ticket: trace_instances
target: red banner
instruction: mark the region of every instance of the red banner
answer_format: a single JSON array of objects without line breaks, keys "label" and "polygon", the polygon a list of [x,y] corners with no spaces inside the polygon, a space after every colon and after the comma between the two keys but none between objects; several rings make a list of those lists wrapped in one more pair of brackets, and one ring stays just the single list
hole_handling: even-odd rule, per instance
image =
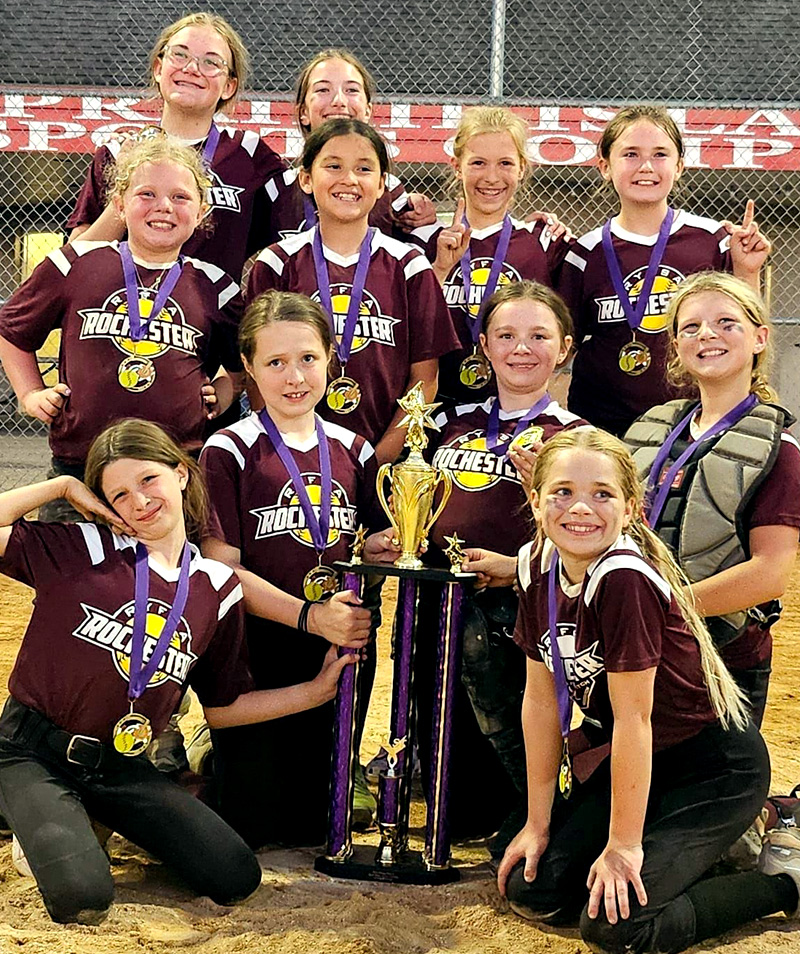
[{"label": "red banner", "polygon": [[[100,90],[81,94],[55,89],[44,94],[0,87],[0,151],[25,152],[91,152],[112,136],[158,120],[159,100],[142,98],[141,92]],[[687,164],[690,168],[788,170],[800,169],[800,111],[765,107],[756,109],[692,108],[671,110],[684,136]],[[616,111],[610,107],[515,107],[530,126],[529,153],[533,163],[548,165],[588,165],[594,162],[597,142],[604,124]],[[373,122],[390,143],[396,161],[442,163],[449,160],[452,137],[465,106],[458,104],[391,103],[376,106]],[[291,103],[263,97],[255,97],[238,105],[235,119],[220,117],[222,124],[254,130],[278,152],[291,159],[302,149],[302,139],[294,124]]]}]

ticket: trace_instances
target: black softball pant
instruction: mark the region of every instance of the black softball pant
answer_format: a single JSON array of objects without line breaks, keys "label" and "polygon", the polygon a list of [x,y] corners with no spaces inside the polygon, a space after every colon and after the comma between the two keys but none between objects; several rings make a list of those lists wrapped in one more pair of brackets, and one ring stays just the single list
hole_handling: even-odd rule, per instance
[{"label": "black softball pant", "polygon": [[198,894],[208,896],[220,904],[230,904],[251,895],[261,882],[260,864],[242,839],[214,812],[160,773],[144,756],[131,758],[118,754],[109,746],[80,742],[67,753],[68,734],[10,697],[0,718],[0,808],[20,842],[52,920],[59,922],[99,923],[113,900],[113,884],[108,859],[94,834],[91,818],[112,829],[166,863]]},{"label": "black softball pant", "polygon": [[763,804],[769,788],[769,757],[763,740],[752,722],[744,731],[726,731],[716,722],[692,738],[654,755],[651,788],[644,830],[642,879],[649,899],[643,907],[629,888],[631,917],[610,925],[603,911],[593,920],[586,914],[588,872],[607,844],[611,796],[610,759],[600,766],[585,784],[577,787],[570,800],[555,799],[550,839],[532,883],[524,882],[522,862],[513,869],[506,890],[513,909],[527,917],[560,925],[579,922],[582,937],[594,951],[679,952],[697,942],[748,921],[778,911],[790,904],[797,893],[790,879],[753,872],[700,880],[722,853],[748,828]]}]

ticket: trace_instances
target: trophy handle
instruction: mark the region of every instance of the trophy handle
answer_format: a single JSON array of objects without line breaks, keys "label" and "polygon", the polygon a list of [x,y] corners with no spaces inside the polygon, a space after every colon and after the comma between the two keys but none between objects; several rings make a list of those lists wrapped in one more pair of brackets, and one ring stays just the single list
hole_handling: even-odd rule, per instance
[{"label": "trophy handle", "polygon": [[436,510],[430,517],[423,532],[423,539],[426,538],[430,529],[442,512],[448,501],[452,491],[452,476],[450,472],[446,470],[437,471],[437,473],[434,489],[441,483],[444,483],[442,497]]},{"label": "trophy handle", "polygon": [[384,494],[385,479],[387,476],[391,477],[391,471],[392,465],[388,463],[384,463],[379,469],[377,474],[376,487],[377,495],[382,508],[387,516],[393,529],[396,539],[399,539],[400,530],[393,513]]}]

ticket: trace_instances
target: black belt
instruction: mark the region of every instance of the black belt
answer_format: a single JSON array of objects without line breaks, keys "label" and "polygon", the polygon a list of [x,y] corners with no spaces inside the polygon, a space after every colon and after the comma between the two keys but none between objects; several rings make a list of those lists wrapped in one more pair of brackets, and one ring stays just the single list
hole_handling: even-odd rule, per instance
[{"label": "black belt", "polygon": [[0,735],[12,742],[41,751],[40,746],[44,745],[57,757],[69,764],[93,770],[99,769],[104,760],[114,755],[113,749],[96,738],[78,734],[72,734],[58,727],[44,716],[10,696],[6,702],[0,721]]}]

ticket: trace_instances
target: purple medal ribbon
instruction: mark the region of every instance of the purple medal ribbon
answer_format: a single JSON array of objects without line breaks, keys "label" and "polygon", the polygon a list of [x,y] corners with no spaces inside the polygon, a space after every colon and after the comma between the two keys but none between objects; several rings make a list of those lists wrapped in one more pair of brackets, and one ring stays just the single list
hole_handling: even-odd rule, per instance
[{"label": "purple medal ribbon", "polygon": [[659,230],[658,237],[650,256],[642,287],[634,307],[626,291],[618,259],[613,246],[611,231],[611,219],[606,220],[602,228],[602,245],[609,273],[616,294],[620,302],[628,324],[632,331],[636,331],[642,323],[658,269],[660,265],[669,239],[675,211],[669,207]]},{"label": "purple medal ribbon", "polygon": [[147,662],[143,666],[143,657],[149,594],[149,569],[147,548],[139,541],[136,548],[134,617],[131,644],[128,698],[132,703],[143,694],[164,656],[176,631],[188,599],[191,553],[189,543],[184,544],[178,580],[174,600],[160,635]]},{"label": "purple medal ribbon", "polygon": [[314,227],[317,223],[318,216],[316,208],[307,194],[303,192],[304,225],[305,225],[304,232]]},{"label": "purple medal ribbon", "polygon": [[499,442],[499,420],[500,404],[499,399],[495,399],[489,413],[486,445],[488,450],[499,456],[505,456],[510,445],[552,401],[551,396],[546,392],[518,422],[513,433],[507,442]]},{"label": "purple medal ribbon", "polygon": [[556,601],[556,588],[560,565],[560,558],[555,550],[548,576],[548,621],[550,636],[551,654],[562,738],[567,740],[570,730],[572,707],[572,700],[569,693],[566,676],[558,644],[558,639]]},{"label": "purple medal ribbon", "polygon": [[277,427],[266,410],[262,409],[259,413],[260,420],[291,480],[306,519],[308,529],[318,556],[322,555],[326,548],[328,538],[332,505],[332,477],[329,445],[320,417],[315,416],[315,425],[318,442],[321,480],[321,494],[318,520],[294,457],[284,441]]},{"label": "purple medal ribbon", "polygon": [[[461,259],[462,278],[465,295],[466,320],[475,346],[479,341],[484,305],[495,291],[508,249],[513,229],[513,225],[510,217],[507,213],[503,220],[489,275],[485,287],[484,293],[476,316],[473,320],[469,313],[472,283],[471,278],[471,254],[469,244]],[[466,215],[463,220],[464,224],[468,226]]]},{"label": "purple medal ribbon", "polygon": [[673,446],[701,405],[695,405],[683,419],[676,425],[659,451],[650,470],[645,505],[645,513],[650,527],[655,528],[660,517],[676,475],[692,455],[700,443],[713,437],[732,426],[752,410],[758,402],[758,398],[751,394],[720,419],[717,423],[701,434],[696,440],[692,440],[684,451],[669,468],[659,485],[659,479],[664,463],[668,459]]},{"label": "purple medal ribbon", "polygon": [[201,161],[208,169],[212,164],[216,149],[220,139],[221,134],[219,129],[216,124],[212,121],[210,129],[201,156]]},{"label": "purple medal ribbon", "polygon": [[182,255],[178,255],[178,260],[173,264],[159,287],[151,310],[150,317],[146,319],[141,318],[139,306],[139,293],[138,277],[132,254],[126,240],[119,243],[119,252],[122,263],[125,281],[130,335],[131,340],[138,342],[145,336],[150,319],[155,319],[162,311],[170,295],[181,276],[184,260]]},{"label": "purple medal ribbon", "polygon": [[336,333],[328,268],[324,254],[319,225],[314,232],[312,247],[316,277],[321,303],[329,317],[337,357],[343,373],[350,355],[352,343],[362,301],[366,279],[370,264],[372,235],[377,230],[369,227],[361,246],[350,295],[348,308],[340,341]]}]

